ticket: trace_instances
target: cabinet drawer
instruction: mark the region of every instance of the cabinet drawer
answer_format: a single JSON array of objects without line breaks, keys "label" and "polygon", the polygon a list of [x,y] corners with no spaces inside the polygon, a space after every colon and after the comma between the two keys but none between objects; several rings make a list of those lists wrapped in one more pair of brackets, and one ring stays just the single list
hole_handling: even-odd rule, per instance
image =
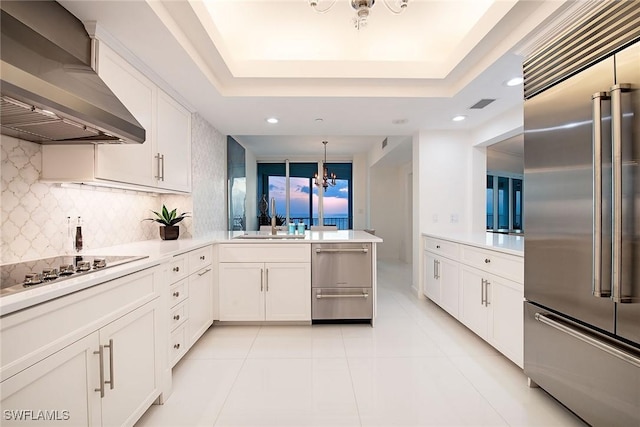
[{"label": "cabinet drawer", "polygon": [[212,246],[207,246],[207,247],[192,251],[187,254],[189,258],[189,275],[193,274],[202,268],[211,264],[212,260]]},{"label": "cabinet drawer", "polygon": [[182,356],[186,351],[186,322],[171,333],[169,344],[169,356],[170,366],[172,367],[179,361]]},{"label": "cabinet drawer", "polygon": [[453,259],[459,259],[460,246],[459,244],[452,242],[429,237],[425,238],[424,249],[447,257]]},{"label": "cabinet drawer", "polygon": [[461,261],[466,264],[487,272],[510,279],[519,283],[523,283],[524,279],[524,262],[523,258],[481,249],[467,246],[462,246],[461,255]]},{"label": "cabinet drawer", "polygon": [[280,244],[248,244],[244,243],[219,245],[219,262],[297,262],[311,262],[311,244],[293,244],[284,242]]},{"label": "cabinet drawer", "polygon": [[186,302],[182,302],[184,303],[179,304],[173,308],[170,312],[170,330],[174,331],[173,330],[180,325],[183,324],[188,317],[188,312],[186,306]]},{"label": "cabinet drawer", "polygon": [[169,273],[170,277],[169,283],[174,283],[188,276],[187,259],[187,255],[181,255],[174,257],[170,264]]},{"label": "cabinet drawer", "polygon": [[188,282],[186,278],[170,286],[170,295],[169,306],[173,307],[177,304],[185,300],[188,296],[188,288],[187,284]]}]

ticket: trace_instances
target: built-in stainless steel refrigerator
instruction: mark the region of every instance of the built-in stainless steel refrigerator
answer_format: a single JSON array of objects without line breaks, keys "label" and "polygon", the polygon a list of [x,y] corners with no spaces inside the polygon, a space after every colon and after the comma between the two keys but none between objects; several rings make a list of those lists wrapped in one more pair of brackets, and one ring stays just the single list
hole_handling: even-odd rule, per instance
[{"label": "built-in stainless steel refrigerator", "polygon": [[582,71],[551,86],[525,101],[525,179],[525,351],[524,368],[527,376],[590,424],[606,426],[640,426],[640,42],[599,60]]}]

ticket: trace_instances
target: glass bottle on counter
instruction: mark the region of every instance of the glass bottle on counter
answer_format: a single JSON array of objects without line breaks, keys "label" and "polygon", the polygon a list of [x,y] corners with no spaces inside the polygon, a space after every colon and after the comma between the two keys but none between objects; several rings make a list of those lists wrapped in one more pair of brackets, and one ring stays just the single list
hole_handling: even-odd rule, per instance
[{"label": "glass bottle on counter", "polygon": [[75,248],[77,252],[78,252],[82,251],[83,247],[82,226],[82,221],[80,216],[78,216],[77,219],[76,231],[75,236]]}]

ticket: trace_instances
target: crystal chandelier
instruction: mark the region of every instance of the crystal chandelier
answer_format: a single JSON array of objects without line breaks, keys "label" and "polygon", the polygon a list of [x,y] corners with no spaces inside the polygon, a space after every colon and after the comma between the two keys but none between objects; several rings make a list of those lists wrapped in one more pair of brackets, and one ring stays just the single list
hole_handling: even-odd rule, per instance
[{"label": "crystal chandelier", "polygon": [[[375,5],[375,0],[350,0],[351,7],[356,11],[356,15],[353,19],[354,27],[359,30],[361,28],[366,26],[371,8]],[[405,10],[408,4],[409,0],[393,0],[395,3],[395,7],[390,4],[390,0],[382,0],[386,7],[394,14],[400,14]],[[308,0],[311,7],[318,13],[325,13],[331,9],[335,4],[337,0],[333,0],[326,6],[324,8],[319,6],[320,0]]]},{"label": "crystal chandelier", "polygon": [[326,164],[326,149],[327,141],[323,141],[324,148],[324,152],[323,171],[322,181],[319,180],[319,177],[317,171],[314,175],[314,184],[317,186],[322,186],[325,190],[329,186],[335,186],[337,177],[335,173],[329,173]]}]

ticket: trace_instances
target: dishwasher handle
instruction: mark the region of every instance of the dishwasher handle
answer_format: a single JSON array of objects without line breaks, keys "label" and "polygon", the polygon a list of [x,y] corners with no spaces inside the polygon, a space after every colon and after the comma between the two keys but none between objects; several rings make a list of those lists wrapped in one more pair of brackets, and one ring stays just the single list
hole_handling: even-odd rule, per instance
[{"label": "dishwasher handle", "polygon": [[323,294],[319,291],[316,295],[316,299],[333,298],[365,298],[365,299],[369,297],[369,293],[366,291],[362,291],[361,293],[351,294]]},{"label": "dishwasher handle", "polygon": [[349,253],[363,253],[365,254],[369,252],[368,248],[317,248],[315,249],[316,253],[338,253],[342,252]]}]

